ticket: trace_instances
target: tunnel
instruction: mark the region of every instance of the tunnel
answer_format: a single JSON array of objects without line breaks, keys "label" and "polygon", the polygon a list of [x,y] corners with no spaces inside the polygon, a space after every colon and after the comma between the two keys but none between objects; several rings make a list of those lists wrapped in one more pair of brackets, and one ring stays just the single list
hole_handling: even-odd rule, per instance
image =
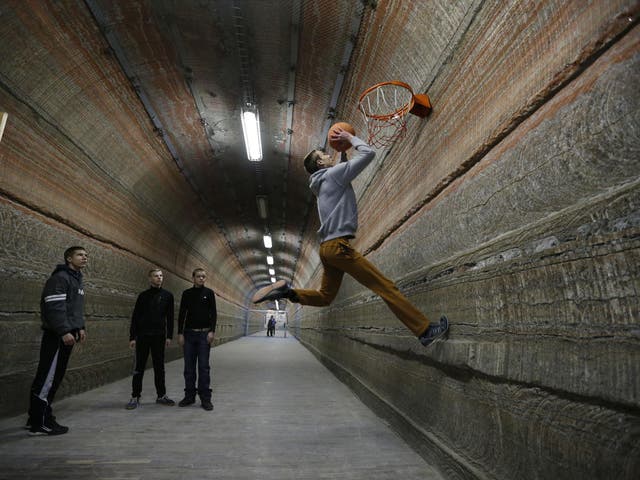
[{"label": "tunnel", "polygon": [[[217,322],[211,357],[215,409],[210,418],[199,412],[192,433],[174,434],[185,442],[198,442],[198,424],[208,417],[236,435],[245,399],[228,391],[258,381],[245,372],[255,371],[265,351],[292,395],[277,398],[288,419],[272,426],[274,436],[337,458],[335,470],[304,456],[285,470],[216,472],[225,440],[212,441],[210,473],[192,471],[182,456],[184,478],[577,479],[638,479],[640,464],[640,2],[633,0],[32,0],[0,0],[0,430],[2,478],[179,478],[124,456],[128,477],[78,461],[46,474],[47,449],[82,449],[76,432],[97,436],[112,422],[123,421],[131,375],[130,322],[137,295],[148,287],[147,271],[159,268],[179,310],[180,293],[193,285],[192,271],[203,268],[216,299]],[[426,348],[379,296],[346,274],[330,306],[304,306],[290,298],[253,304],[255,291],[282,280],[293,289],[319,289],[323,275],[318,208],[303,161],[308,152],[321,148],[336,161],[341,157],[327,139],[335,122],[348,122],[362,141],[372,146],[376,158],[352,181],[358,208],[358,229],[350,244],[389,278],[434,325],[444,314],[450,323],[446,337]],[[67,247],[84,246],[89,260],[83,272],[87,340],[75,347],[55,402],[77,402],[92,420],[83,426],[57,438],[29,439],[22,429],[41,346],[41,292]],[[356,416],[382,422],[411,453],[398,453],[362,436],[350,437],[343,448],[330,448],[337,439],[318,426],[293,433],[306,414],[299,406],[326,397],[331,387],[356,399],[337,402],[323,416],[347,424]],[[182,395],[182,348],[174,340],[166,349],[167,381],[175,397]],[[248,112],[257,124],[260,152],[249,152],[241,121]],[[265,316],[275,312],[281,320],[274,340],[265,337]],[[99,403],[106,387],[122,391],[122,402]],[[349,443],[367,457],[340,455]],[[107,448],[133,432],[112,432]],[[150,407],[135,416],[163,421]],[[322,383],[306,382],[322,371],[330,375]],[[153,389],[153,372],[145,374],[145,389]],[[282,447],[277,454],[283,463],[289,450]]]}]

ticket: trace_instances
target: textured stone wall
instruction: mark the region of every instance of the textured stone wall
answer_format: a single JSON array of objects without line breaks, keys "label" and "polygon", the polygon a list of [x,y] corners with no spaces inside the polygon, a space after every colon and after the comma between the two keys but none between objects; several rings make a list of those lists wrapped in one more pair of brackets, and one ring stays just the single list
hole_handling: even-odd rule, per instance
[{"label": "textured stone wall", "polygon": [[[452,323],[449,340],[425,351],[378,298],[348,279],[331,308],[291,308],[289,326],[301,341],[394,426],[446,478],[572,478],[631,479],[640,471],[640,314],[639,310],[640,156],[640,37],[637,1],[420,1],[380,0],[367,5],[337,113],[363,133],[366,127],[355,106],[363,88],[385,79],[400,79],[431,95],[435,110],[427,120],[409,117],[407,138],[384,150],[356,182],[362,224],[356,244],[433,319],[446,312]],[[146,272],[152,264],[165,269],[166,286],[179,298],[195,266],[207,267],[210,285],[218,293],[219,343],[262,328],[262,315],[245,307],[252,285],[166,149],[83,2],[31,2],[37,12],[9,8],[0,25],[0,110],[11,112],[0,149],[0,416],[23,411],[39,348],[39,296],[43,283],[68,245],[85,245],[91,257],[86,273],[88,342],[75,350],[61,396],[130,375],[132,357],[128,345],[128,323],[136,294],[146,287]],[[307,222],[295,279],[297,286],[318,286],[320,271],[314,212]],[[315,2],[303,2],[302,18],[316,18]],[[316,112],[323,101],[303,98],[301,104]],[[182,389],[181,379],[167,379],[170,392]],[[65,35],[51,34],[54,23],[66,25]],[[300,68],[323,65],[308,55]],[[299,106],[293,115],[313,115]],[[167,358],[180,356],[174,344]],[[74,15],[64,14],[74,4]]]},{"label": "textured stone wall", "polygon": [[[89,264],[84,273],[86,298],[85,310],[88,334],[88,341],[74,348],[67,375],[59,393],[60,397],[86,390],[131,374],[133,358],[128,345],[130,318],[137,294],[148,287],[147,272],[152,264],[144,259],[99,242],[7,200],[1,200],[0,205],[0,289],[3,307],[0,316],[0,333],[5,342],[0,354],[0,412],[5,415],[25,410],[30,385],[37,365],[41,334],[39,300],[43,285],[57,263],[62,263],[62,253],[69,245],[84,245],[89,253]],[[222,296],[217,296],[218,319],[216,345],[244,335],[246,310]],[[176,340],[178,311],[181,292],[192,285],[189,281],[165,269],[164,287],[173,293],[176,301],[176,323],[174,327],[174,341],[165,354],[168,361],[182,356]],[[184,388],[182,378],[167,378],[168,390],[176,395]],[[263,328],[253,322],[250,326],[250,332]],[[215,278],[210,283],[215,287]]]},{"label": "textured stone wall", "polygon": [[[401,78],[416,86],[428,86],[435,110],[428,120],[409,119],[407,137],[379,155],[357,183],[361,228],[356,244],[433,320],[445,312],[452,323],[449,340],[425,350],[377,297],[347,277],[331,308],[294,307],[292,328],[301,341],[391,424],[447,478],[572,478],[633,479],[640,470],[640,236],[640,30],[637,26],[637,2],[549,2],[459,2],[459,10],[404,2],[381,2],[369,14],[352,69],[341,118],[352,119],[360,132],[365,128],[350,105],[362,87],[385,78]],[[316,259],[315,219],[311,219],[303,252],[310,261]],[[296,277],[300,285],[318,286],[321,269],[318,263],[315,272]]]},{"label": "textured stone wall", "polygon": [[[24,411],[37,360],[40,340],[39,299],[42,285],[69,245],[85,245],[91,258],[86,273],[86,310],[89,341],[75,349],[60,395],[78,392],[130,374],[133,357],[128,347],[128,324],[136,295],[147,287],[147,270],[158,265],[165,273],[165,286],[174,293],[178,303],[182,290],[191,286],[191,270],[203,266],[208,272],[207,285],[216,290],[219,316],[216,342],[225,342],[260,327],[252,324],[246,329],[246,298],[253,285],[171,156],[119,64],[113,56],[84,2],[63,2],[4,2],[0,27],[0,110],[11,112],[0,146],[0,328],[4,343],[0,351],[0,416]],[[170,390],[179,392],[183,387],[181,379],[167,379]],[[171,359],[179,357],[179,350],[174,343],[166,356]]]}]

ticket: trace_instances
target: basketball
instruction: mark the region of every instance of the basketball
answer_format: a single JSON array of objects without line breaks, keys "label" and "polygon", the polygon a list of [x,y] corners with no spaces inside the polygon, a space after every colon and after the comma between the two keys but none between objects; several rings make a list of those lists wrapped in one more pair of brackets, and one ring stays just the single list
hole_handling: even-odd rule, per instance
[{"label": "basketball", "polygon": [[339,152],[343,152],[351,148],[351,143],[347,141],[341,140],[334,141],[330,138],[334,133],[336,129],[340,128],[354,135],[356,134],[355,130],[351,124],[344,122],[337,122],[330,127],[328,134],[328,142],[333,149]]}]

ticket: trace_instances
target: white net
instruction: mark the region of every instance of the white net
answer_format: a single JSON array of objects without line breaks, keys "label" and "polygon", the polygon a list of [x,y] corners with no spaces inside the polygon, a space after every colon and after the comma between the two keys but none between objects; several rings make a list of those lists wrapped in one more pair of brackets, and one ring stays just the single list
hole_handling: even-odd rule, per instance
[{"label": "white net", "polygon": [[378,148],[384,147],[403,137],[406,131],[406,116],[414,104],[413,93],[409,86],[400,82],[386,82],[371,88],[360,97],[359,108],[367,125],[368,133],[368,143]]}]

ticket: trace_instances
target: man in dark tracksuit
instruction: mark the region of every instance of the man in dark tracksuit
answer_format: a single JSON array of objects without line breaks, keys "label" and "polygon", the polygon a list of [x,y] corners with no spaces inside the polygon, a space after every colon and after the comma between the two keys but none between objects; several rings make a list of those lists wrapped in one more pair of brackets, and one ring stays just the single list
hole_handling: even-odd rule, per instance
[{"label": "man in dark tracksuit", "polygon": [[73,346],[77,342],[83,342],[86,338],[85,324],[83,315],[84,301],[84,293],[81,270],[86,266],[88,258],[86,250],[82,247],[75,246],[67,249],[64,254],[65,264],[57,266],[45,285],[41,297],[41,318],[43,331],[38,368],[30,392],[29,418],[27,423],[30,435],[60,435],[68,432],[68,428],[57,423],[51,407],[56,392],[64,377]]},{"label": "man in dark tracksuit", "polygon": [[151,352],[157,396],[156,403],[172,407],[176,403],[166,395],[164,360],[165,346],[169,346],[173,335],[174,307],[174,298],[172,294],[161,287],[163,280],[163,272],[159,269],[151,269],[148,274],[150,287],[138,296],[132,316],[130,328],[130,347],[135,349],[135,363],[132,381],[132,396],[126,408],[130,410],[137,408],[140,402],[144,372],[149,354]]},{"label": "man in dark tracksuit", "polygon": [[[184,362],[185,396],[179,403],[180,408],[195,403],[196,390],[200,398],[202,408],[208,411],[213,409],[211,398],[209,357],[211,346],[214,340],[217,318],[215,296],[213,290],[204,286],[206,274],[203,269],[199,268],[194,270],[192,275],[194,284],[192,288],[185,290],[182,295],[178,320],[178,340],[180,345],[184,347]],[[197,391],[196,388],[196,365],[197,367]]]}]

